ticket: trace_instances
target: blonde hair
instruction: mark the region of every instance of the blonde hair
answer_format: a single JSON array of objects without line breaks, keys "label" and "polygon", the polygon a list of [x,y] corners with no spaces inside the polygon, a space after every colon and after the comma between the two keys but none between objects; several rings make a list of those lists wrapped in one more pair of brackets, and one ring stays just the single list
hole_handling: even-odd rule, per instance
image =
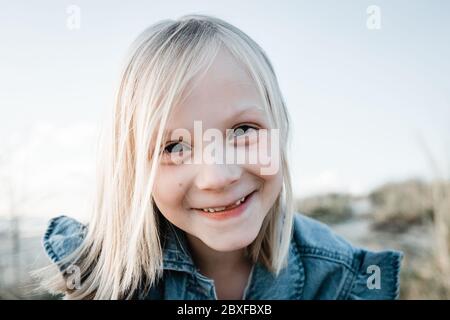
[{"label": "blonde hair", "polygon": [[289,137],[289,118],[272,65],[260,46],[239,29],[218,18],[202,15],[188,15],[176,20],[164,20],[149,27],[133,43],[118,87],[111,127],[104,135],[98,168],[96,199],[84,242],[73,252],[57,264],[63,270],[68,263],[75,263],[80,269],[82,276],[81,287],[75,290],[68,290],[61,272],[43,278],[42,285],[53,292],[65,293],[65,299],[132,299],[139,290],[148,290],[162,275],[162,252],[158,222],[158,210],[151,197],[157,168],[160,154],[164,129],[172,107],[178,103],[195,76],[207,70],[220,48],[225,48],[245,67],[254,80],[262,97],[272,125],[280,130],[281,152],[281,169],[283,173],[283,185],[281,191],[265,219],[257,238],[247,249],[254,262],[260,261],[276,275],[286,264],[292,232],[293,212],[291,183],[287,160],[287,153]]}]

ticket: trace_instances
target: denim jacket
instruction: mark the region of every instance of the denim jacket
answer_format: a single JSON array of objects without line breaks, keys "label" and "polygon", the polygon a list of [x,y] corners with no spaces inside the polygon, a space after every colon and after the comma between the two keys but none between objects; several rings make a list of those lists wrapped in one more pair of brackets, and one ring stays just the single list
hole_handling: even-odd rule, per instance
[{"label": "denim jacket", "polygon": [[[259,262],[253,266],[243,297],[244,300],[278,299],[296,300],[301,299],[397,299],[399,294],[399,273],[403,254],[396,251],[388,251],[374,252],[355,247],[332,232],[330,228],[319,222],[297,213],[294,220],[293,235],[291,239],[287,266],[276,277]],[[195,265],[189,253],[184,232],[170,224],[168,232],[164,232],[163,247],[163,276],[149,291],[138,293],[137,299],[184,299],[188,300],[209,299],[217,299],[213,280],[201,274]],[[47,230],[43,238],[44,249],[53,262],[57,262],[80,245],[86,232],[87,226],[67,216],[60,216],[50,220]]]}]

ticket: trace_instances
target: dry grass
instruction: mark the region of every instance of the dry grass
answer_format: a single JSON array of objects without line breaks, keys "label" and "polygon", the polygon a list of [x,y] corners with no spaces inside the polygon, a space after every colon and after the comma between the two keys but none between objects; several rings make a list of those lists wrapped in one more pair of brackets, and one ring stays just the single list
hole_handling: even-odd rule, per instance
[{"label": "dry grass", "polygon": [[348,195],[327,195],[311,197],[297,202],[297,209],[317,219],[332,225],[336,223],[343,225],[354,226],[354,222],[363,219],[367,220],[368,230],[362,238],[351,239],[358,231],[347,227],[345,237],[349,237],[354,244],[378,250],[389,248],[400,250],[405,253],[401,271],[401,282],[400,299],[450,299],[449,247],[450,239],[450,181],[439,180],[429,183],[416,179],[385,184],[376,189],[368,196],[372,204],[371,214],[363,216],[352,215],[350,203],[356,199]]},{"label": "dry grass", "polygon": [[433,211],[434,209],[432,195],[432,190],[429,184],[417,179],[413,179],[401,182],[388,183],[378,188],[370,193],[369,197],[374,207],[373,215],[374,221],[373,227],[377,230],[384,230],[394,232],[406,232],[411,226],[423,224],[433,220]]},{"label": "dry grass", "polygon": [[350,219],[353,214],[351,206],[351,196],[343,194],[332,193],[323,195],[310,197],[296,201],[296,210],[318,220],[328,223],[338,223]]}]

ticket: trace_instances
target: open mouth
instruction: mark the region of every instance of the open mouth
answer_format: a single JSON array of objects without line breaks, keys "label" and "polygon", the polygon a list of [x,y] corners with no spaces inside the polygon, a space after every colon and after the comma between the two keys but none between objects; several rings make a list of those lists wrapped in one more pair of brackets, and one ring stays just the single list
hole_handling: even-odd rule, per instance
[{"label": "open mouth", "polygon": [[233,203],[227,206],[218,207],[202,208],[197,208],[194,210],[198,210],[211,214],[218,214],[227,212],[236,208],[240,206],[245,203],[256,191],[255,189],[254,191],[253,191],[247,195],[239,199]]}]

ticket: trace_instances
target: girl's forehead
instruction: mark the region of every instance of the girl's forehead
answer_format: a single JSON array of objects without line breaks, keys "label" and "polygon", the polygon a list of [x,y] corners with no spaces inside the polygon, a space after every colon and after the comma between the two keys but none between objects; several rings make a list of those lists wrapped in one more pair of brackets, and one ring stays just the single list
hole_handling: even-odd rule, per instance
[{"label": "girl's forehead", "polygon": [[210,82],[199,83],[186,98],[176,105],[174,107],[174,113],[179,114],[192,113],[197,111],[202,112],[212,109],[217,112],[226,111],[230,108],[237,108],[244,104],[257,105],[262,105],[262,102],[260,94],[256,86],[253,82],[224,82],[220,84],[212,81]]},{"label": "girl's forehead", "polygon": [[220,50],[210,66],[206,71],[195,76],[186,88],[179,102],[172,107],[166,126],[165,135],[170,135],[170,133],[177,129],[192,129],[194,125],[194,121],[202,121],[204,128],[222,128],[225,126],[235,125],[234,121],[239,117],[247,114],[247,121],[251,120],[251,116],[262,118],[266,115],[263,100],[256,83],[249,74],[248,70],[229,53],[225,50]]},{"label": "girl's forehead", "polygon": [[252,107],[254,109],[263,111],[263,101],[261,96],[254,81],[246,77],[223,77],[216,75],[206,75],[204,78],[200,79],[184,98],[177,104],[173,106],[169,120],[169,126],[179,127],[187,121],[192,122],[194,119],[207,121],[213,119],[227,119],[233,115],[240,112],[244,108]]},{"label": "girl's forehead", "polygon": [[205,88],[199,86],[195,93],[174,107],[169,117],[168,127],[175,128],[179,128],[192,125],[194,120],[200,120],[204,122],[205,126],[221,126],[240,115],[247,114],[252,114],[260,116],[264,115],[264,111],[263,102],[255,85],[247,83],[237,82],[222,86],[207,85]]},{"label": "girl's forehead", "polygon": [[220,98],[226,98],[224,95],[241,91],[241,93],[246,93],[246,91],[254,91],[256,84],[245,67],[240,63],[227,51],[222,49],[218,53],[215,57],[212,63],[206,71],[200,73],[194,77],[185,91],[186,95],[183,100],[195,100],[210,99],[215,97]]}]

